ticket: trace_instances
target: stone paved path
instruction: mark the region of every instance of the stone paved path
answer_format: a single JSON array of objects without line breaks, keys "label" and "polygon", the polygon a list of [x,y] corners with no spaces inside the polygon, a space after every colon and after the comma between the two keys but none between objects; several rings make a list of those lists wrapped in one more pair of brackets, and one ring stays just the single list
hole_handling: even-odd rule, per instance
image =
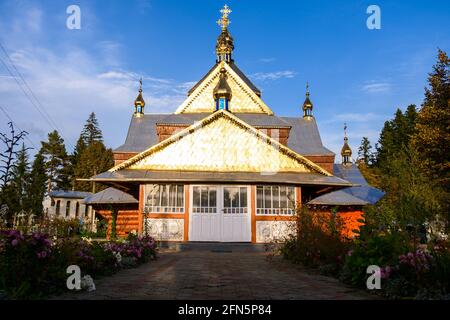
[{"label": "stone paved path", "polygon": [[346,287],[333,278],[321,276],[304,270],[278,257],[267,259],[267,254],[259,247],[250,245],[212,246],[199,245],[176,252],[167,250],[160,253],[157,261],[153,261],[134,269],[123,270],[114,275],[96,281],[97,290],[93,292],[69,292],[55,298],[58,299],[196,299],[200,300],[209,299],[369,299],[374,297],[364,292]]}]

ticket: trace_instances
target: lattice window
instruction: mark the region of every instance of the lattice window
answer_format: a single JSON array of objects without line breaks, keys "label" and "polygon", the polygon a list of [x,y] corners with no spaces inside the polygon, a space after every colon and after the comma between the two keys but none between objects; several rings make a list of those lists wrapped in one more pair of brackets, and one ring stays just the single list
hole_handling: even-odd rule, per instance
[{"label": "lattice window", "polygon": [[248,209],[247,204],[247,187],[224,187],[224,206],[223,210],[224,214],[240,214],[247,213]]},{"label": "lattice window", "polygon": [[256,202],[256,214],[261,215],[291,215],[294,213],[295,195],[295,188],[290,186],[281,186],[273,185],[271,186],[257,186]]},{"label": "lattice window", "polygon": [[213,186],[193,186],[193,213],[217,213],[217,187]]},{"label": "lattice window", "polygon": [[145,185],[145,196],[144,211],[148,213],[184,213],[184,185],[164,184],[155,184],[151,185]]}]

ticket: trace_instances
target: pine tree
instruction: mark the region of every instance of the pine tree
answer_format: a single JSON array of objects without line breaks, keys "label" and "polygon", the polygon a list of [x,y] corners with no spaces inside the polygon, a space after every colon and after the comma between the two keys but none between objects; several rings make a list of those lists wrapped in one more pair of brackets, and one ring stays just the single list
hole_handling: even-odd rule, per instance
[{"label": "pine tree", "polygon": [[83,129],[81,133],[81,137],[83,141],[86,146],[90,145],[93,141],[103,142],[103,138],[102,133],[99,127],[98,121],[94,112],[92,112],[89,116]]},{"label": "pine tree", "polygon": [[[112,150],[105,147],[104,143],[97,141],[93,141],[81,154],[80,161],[75,168],[75,176],[78,178],[89,178],[95,175],[105,171],[109,169],[113,166],[113,157]],[[85,191],[92,191],[92,183],[84,181],[76,181],[76,190]],[[97,187],[96,190],[97,192],[103,189],[101,187]]]},{"label": "pine tree", "polygon": [[43,205],[42,203],[46,192],[47,176],[45,172],[45,164],[43,155],[39,151],[36,155],[31,169],[29,183],[27,192],[26,203],[26,208],[31,211],[36,215],[41,215],[43,212]]},{"label": "pine tree", "polygon": [[372,147],[368,138],[367,137],[363,137],[361,144],[358,151],[358,159],[363,162],[366,166],[368,166],[372,164],[373,157],[372,152]]},{"label": "pine tree", "polygon": [[60,136],[56,130],[48,134],[48,142],[42,142],[42,147],[40,151],[44,159],[46,173],[48,178],[47,185],[47,193],[55,189],[68,189],[70,185],[68,172],[70,172],[69,168],[70,164],[68,160],[68,156],[65,148],[64,141]]},{"label": "pine tree", "polygon": [[438,50],[438,60],[433,67],[433,71],[429,74],[428,81],[429,87],[425,89],[425,98],[417,117],[417,122],[413,139],[413,143],[421,155],[423,168],[428,174],[432,175],[447,192],[450,192],[450,60],[444,51]]},{"label": "pine tree", "polygon": [[[112,150],[107,148],[104,144],[101,129],[100,129],[94,113],[91,113],[82,131],[72,158],[74,166],[74,185],[76,190],[85,191],[93,191],[93,186],[91,182],[79,181],[75,181],[78,178],[89,178],[97,174],[105,171],[109,169],[113,166],[113,157]],[[96,189],[97,192],[103,188],[99,186]]]},{"label": "pine tree", "polygon": [[19,151],[17,157],[16,163],[12,172],[13,176],[13,179],[11,184],[13,193],[12,195],[13,199],[10,199],[11,206],[10,207],[14,212],[18,212],[26,209],[25,206],[26,191],[27,191],[29,184],[29,163],[28,158],[27,149],[22,142],[22,147]]}]

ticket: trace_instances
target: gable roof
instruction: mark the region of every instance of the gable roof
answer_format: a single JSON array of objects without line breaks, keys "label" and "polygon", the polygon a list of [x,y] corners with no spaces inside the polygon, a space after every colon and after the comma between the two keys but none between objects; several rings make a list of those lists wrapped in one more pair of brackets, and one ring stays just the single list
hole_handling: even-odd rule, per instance
[{"label": "gable roof", "polygon": [[201,171],[257,171],[314,172],[328,176],[333,176],[321,167],[261,132],[229,112],[224,110],[220,110],[195,123],[174,135],[109,170],[112,172],[126,168],[137,169]]},{"label": "gable roof", "polygon": [[369,185],[355,164],[347,166],[340,164],[335,164],[334,169],[335,175],[343,179],[359,185],[332,192],[318,197],[308,202],[308,204],[313,205],[363,205],[374,204],[380,200],[384,196],[384,192]]},{"label": "gable roof", "polygon": [[[232,60],[230,63],[229,61],[229,65],[249,87],[250,88],[259,96],[261,96],[261,92],[248,78],[238,67]],[[214,71],[219,63],[217,63],[191,88],[188,92],[188,96],[192,94],[198,86],[200,86],[203,81]]]},{"label": "gable roof", "polygon": [[216,64],[214,68],[208,73],[188,96],[186,100],[181,104],[175,112],[176,114],[183,113],[192,113],[211,112],[215,111],[215,103],[213,95],[213,91],[219,80],[220,69],[224,68],[227,73],[227,82],[231,89],[233,97],[230,103],[230,111],[237,113],[241,112],[248,113],[263,113],[273,115],[273,111],[264,103],[259,94],[257,94],[249,83],[251,83],[239,69],[233,67],[234,65],[223,61]]}]

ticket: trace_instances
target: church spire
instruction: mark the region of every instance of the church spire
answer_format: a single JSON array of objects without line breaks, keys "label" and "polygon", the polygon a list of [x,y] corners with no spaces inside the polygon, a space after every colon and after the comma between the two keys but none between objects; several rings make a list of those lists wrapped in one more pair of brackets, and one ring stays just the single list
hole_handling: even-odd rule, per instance
[{"label": "church spire", "polygon": [[314,118],[313,117],[312,112],[313,106],[312,102],[310,100],[309,84],[307,81],[306,86],[306,97],[302,107],[303,111],[303,118],[308,119]]},{"label": "church spire", "polygon": [[351,159],[352,151],[349,145],[348,146],[347,127],[346,122],[344,125],[344,144],[341,150],[342,162],[343,165],[351,165]]},{"label": "church spire", "polygon": [[144,115],[144,112],[145,102],[142,95],[142,79],[141,77],[139,82],[140,84],[139,89],[139,93],[136,99],[135,98],[134,106],[135,104],[134,115],[136,117],[140,117]]},{"label": "church spire", "polygon": [[213,94],[216,106],[216,110],[229,110],[229,103],[231,99],[232,95],[232,92],[230,87],[227,82],[226,68],[221,68],[219,81],[213,91]]},{"label": "church spire", "polygon": [[228,30],[228,25],[231,23],[228,17],[231,12],[232,12],[230,8],[226,5],[219,11],[222,13],[222,17],[217,22],[218,25],[221,26],[222,31],[217,40],[216,45],[216,61],[219,62],[224,61],[229,62],[233,61],[232,58],[232,52],[234,49],[233,39]]}]

